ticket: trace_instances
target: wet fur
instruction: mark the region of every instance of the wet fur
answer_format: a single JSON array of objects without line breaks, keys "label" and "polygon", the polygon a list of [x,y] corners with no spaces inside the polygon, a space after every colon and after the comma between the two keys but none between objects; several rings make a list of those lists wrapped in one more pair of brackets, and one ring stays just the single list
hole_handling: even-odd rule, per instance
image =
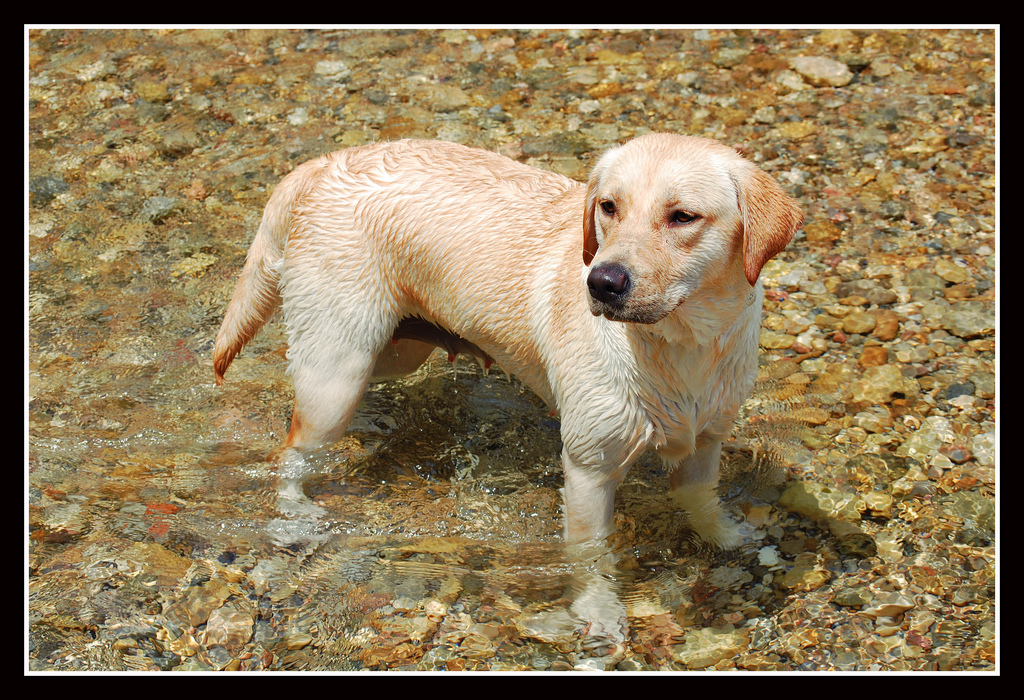
[{"label": "wet fur", "polygon": [[[720,448],[755,379],[762,299],[759,273],[765,262],[784,248],[802,222],[799,210],[772,179],[727,147],[711,140],[653,133],[609,151],[598,162],[587,185],[478,149],[437,141],[404,140],[343,150],[305,163],[283,180],[271,197],[215,344],[214,370],[219,385],[231,361],[282,303],[289,342],[289,370],[297,393],[291,429],[283,448],[307,455],[341,436],[370,380],[413,372],[437,345],[452,355],[468,353],[518,376],[561,414],[567,540],[575,542],[599,539],[610,533],[615,489],[632,463],[648,448],[658,452],[671,470],[671,488],[704,538],[726,547],[736,542],[735,530],[721,512],[716,494]],[[587,288],[603,275],[628,281],[622,292],[599,298]],[[680,210],[698,218],[680,225]]]}]

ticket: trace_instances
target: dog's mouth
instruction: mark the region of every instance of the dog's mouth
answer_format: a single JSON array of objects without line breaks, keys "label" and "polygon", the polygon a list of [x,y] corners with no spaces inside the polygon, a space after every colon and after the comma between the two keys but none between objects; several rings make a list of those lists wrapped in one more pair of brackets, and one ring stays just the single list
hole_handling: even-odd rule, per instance
[{"label": "dog's mouth", "polygon": [[598,303],[591,303],[591,311],[594,316],[601,316],[610,321],[648,325],[659,322],[680,306],[684,300],[683,300],[667,311],[659,309],[635,308],[617,308]]}]

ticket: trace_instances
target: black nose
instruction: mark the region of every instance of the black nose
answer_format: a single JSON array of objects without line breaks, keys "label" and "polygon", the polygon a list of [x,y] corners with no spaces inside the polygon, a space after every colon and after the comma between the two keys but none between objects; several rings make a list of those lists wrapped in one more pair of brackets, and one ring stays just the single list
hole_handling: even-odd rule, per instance
[{"label": "black nose", "polygon": [[590,271],[587,282],[590,294],[595,300],[612,305],[617,304],[628,293],[631,286],[631,281],[628,271],[620,265],[612,263],[597,266]]}]

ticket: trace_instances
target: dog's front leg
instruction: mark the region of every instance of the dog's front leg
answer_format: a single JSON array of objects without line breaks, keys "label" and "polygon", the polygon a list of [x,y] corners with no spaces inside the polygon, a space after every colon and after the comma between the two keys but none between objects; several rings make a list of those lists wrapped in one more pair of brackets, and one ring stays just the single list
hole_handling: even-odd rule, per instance
[{"label": "dog's front leg", "polygon": [[737,524],[730,519],[724,511],[717,493],[722,442],[718,440],[700,440],[696,452],[676,462],[665,460],[670,472],[670,490],[674,501],[686,511],[691,527],[702,539],[723,549],[730,549],[740,545],[741,537]]},{"label": "dog's front leg", "polygon": [[622,478],[624,469],[616,469],[610,473],[604,469],[580,463],[570,455],[568,449],[563,449],[564,492],[565,508],[565,538],[567,543],[578,543],[601,540],[611,533],[613,528],[613,512],[615,491]]},{"label": "dog's front leg", "polygon": [[613,511],[615,491],[625,472],[624,467],[610,471],[579,463],[563,448],[565,515],[565,533],[570,559],[575,569],[571,586],[571,613],[584,624],[584,647],[596,653],[617,655],[622,652],[628,629],[626,608],[618,597],[616,557],[603,539],[613,531]]}]

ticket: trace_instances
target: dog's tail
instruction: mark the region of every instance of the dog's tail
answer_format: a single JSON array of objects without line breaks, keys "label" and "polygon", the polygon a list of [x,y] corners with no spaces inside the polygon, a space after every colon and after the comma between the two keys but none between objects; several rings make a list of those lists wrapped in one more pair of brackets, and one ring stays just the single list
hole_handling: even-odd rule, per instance
[{"label": "dog's tail", "polygon": [[324,164],[322,158],[300,165],[278,185],[266,206],[258,231],[247,256],[245,264],[215,342],[213,361],[216,384],[221,386],[226,371],[237,354],[250,341],[275,312],[281,301],[279,286],[281,273],[280,268],[291,225],[294,203],[309,187]]}]

